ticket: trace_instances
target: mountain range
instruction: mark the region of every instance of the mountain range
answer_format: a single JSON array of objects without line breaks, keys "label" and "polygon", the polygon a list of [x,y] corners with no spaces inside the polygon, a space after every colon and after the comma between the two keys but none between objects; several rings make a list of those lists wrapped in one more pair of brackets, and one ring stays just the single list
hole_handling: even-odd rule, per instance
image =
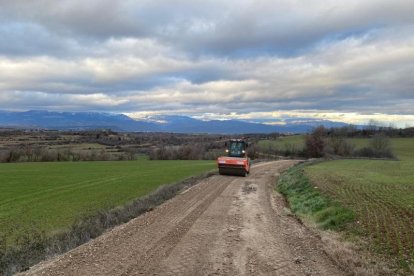
[{"label": "mountain range", "polygon": [[255,122],[243,120],[202,120],[193,118],[188,116],[166,115],[160,115],[148,117],[137,120],[129,117],[123,114],[119,114],[95,112],[57,112],[36,110],[22,112],[0,111],[0,127],[33,128],[63,130],[111,129],[115,131],[126,132],[162,132],[185,133],[204,133],[225,134],[248,133],[270,133],[274,132],[287,133],[302,133],[307,132],[316,126],[323,125],[329,127],[339,127],[347,125],[345,123],[305,118],[286,119],[284,124],[277,124],[273,125],[268,122]]}]

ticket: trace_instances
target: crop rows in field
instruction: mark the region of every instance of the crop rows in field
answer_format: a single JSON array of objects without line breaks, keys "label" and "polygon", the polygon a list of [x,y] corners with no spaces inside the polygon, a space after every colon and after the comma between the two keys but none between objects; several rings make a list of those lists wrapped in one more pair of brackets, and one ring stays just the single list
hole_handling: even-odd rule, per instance
[{"label": "crop rows in field", "polygon": [[136,161],[79,162],[33,163],[0,164],[0,237],[6,235],[10,239],[19,236],[20,232],[29,231],[32,227],[50,233],[68,228],[77,218],[98,212],[98,211],[122,205],[138,197],[142,197],[153,191],[161,185],[171,183],[202,172],[214,168],[214,161],[158,161],[138,160]]},{"label": "crop rows in field", "polygon": [[414,204],[413,198],[414,192],[414,184],[400,183],[396,182],[380,181],[373,181],[363,174],[370,174],[369,170],[353,171],[336,171],[328,169],[325,173],[319,168],[313,169],[311,166],[307,171],[313,183],[323,192],[327,193],[334,198],[353,210],[357,215],[357,223],[365,230],[381,249],[404,258],[414,259],[414,206],[409,203]]}]

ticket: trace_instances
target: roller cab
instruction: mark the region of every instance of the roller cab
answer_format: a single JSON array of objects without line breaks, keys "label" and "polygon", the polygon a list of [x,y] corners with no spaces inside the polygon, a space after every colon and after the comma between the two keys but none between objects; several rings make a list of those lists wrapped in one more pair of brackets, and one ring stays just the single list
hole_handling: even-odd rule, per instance
[{"label": "roller cab", "polygon": [[217,159],[217,163],[220,175],[229,175],[246,176],[250,171],[250,160],[247,155],[247,149],[248,145],[247,142],[242,139],[233,139],[225,143],[226,148],[225,153],[226,151],[226,156],[222,156]]}]

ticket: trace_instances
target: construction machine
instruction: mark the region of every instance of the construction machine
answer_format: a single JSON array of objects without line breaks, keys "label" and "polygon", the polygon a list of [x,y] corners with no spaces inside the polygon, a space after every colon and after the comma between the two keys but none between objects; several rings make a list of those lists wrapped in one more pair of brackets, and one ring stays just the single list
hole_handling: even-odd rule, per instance
[{"label": "construction machine", "polygon": [[245,140],[241,139],[233,139],[225,143],[226,148],[225,153],[226,151],[227,156],[222,156],[217,159],[217,163],[220,175],[229,175],[246,176],[250,171],[250,160],[247,155],[247,150],[248,144]]}]

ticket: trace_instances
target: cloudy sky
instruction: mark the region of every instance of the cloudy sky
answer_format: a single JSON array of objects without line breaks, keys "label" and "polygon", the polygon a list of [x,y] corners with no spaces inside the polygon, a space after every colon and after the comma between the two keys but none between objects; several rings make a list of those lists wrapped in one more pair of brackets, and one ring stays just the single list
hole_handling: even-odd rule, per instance
[{"label": "cloudy sky", "polygon": [[207,118],[273,119],[293,117],[323,118],[354,123],[363,123],[371,119],[403,126],[414,125],[414,0],[408,0],[311,0],[254,0],[201,1],[193,0],[147,0],[132,1],[64,0],[12,1],[0,0],[0,110],[25,110],[34,109],[66,111],[99,111],[123,113],[138,117],[154,114],[182,114]]}]

